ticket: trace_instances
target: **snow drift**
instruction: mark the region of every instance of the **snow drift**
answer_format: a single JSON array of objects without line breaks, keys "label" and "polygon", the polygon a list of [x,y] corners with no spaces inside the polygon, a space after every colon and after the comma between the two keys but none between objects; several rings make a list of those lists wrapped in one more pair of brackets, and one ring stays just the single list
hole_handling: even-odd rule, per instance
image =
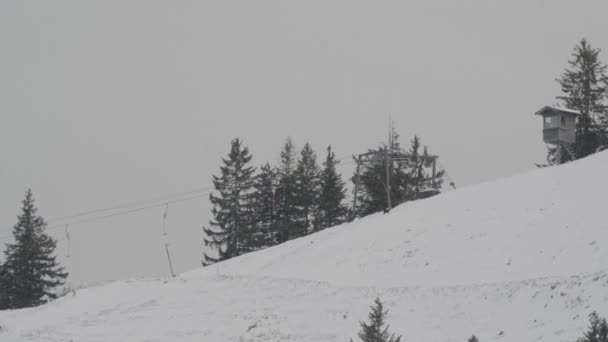
[{"label": "snow drift", "polygon": [[608,315],[608,220],[605,198],[608,186],[602,177],[608,173],[608,153],[602,153],[573,163],[534,171],[523,175],[462,189],[400,206],[388,214],[378,214],[280,245],[169,279],[126,281],[81,290],[42,307],[0,313],[0,341],[344,341],[356,336],[359,321],[364,319],[374,298],[379,295],[390,311],[388,320],[394,332],[403,335],[403,341],[465,341],[473,332],[483,341],[575,341],[587,325],[587,315],[593,310]]}]

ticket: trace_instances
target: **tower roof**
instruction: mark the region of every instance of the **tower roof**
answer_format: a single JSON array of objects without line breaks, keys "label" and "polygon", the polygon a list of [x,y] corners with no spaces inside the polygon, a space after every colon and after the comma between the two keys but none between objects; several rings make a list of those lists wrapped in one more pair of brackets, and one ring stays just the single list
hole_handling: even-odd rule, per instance
[{"label": "tower roof", "polygon": [[558,107],[556,106],[546,106],[535,112],[535,115],[545,115],[551,113],[555,114],[560,113],[562,113],[572,115],[580,115],[582,114],[578,111],[570,109]]}]

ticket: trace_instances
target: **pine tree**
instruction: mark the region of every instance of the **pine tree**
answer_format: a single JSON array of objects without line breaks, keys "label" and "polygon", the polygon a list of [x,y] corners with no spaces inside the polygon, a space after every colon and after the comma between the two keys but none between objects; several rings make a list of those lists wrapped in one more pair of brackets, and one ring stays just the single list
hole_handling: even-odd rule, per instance
[{"label": "pine tree", "polygon": [[[388,152],[394,151],[397,152],[401,150],[399,135],[392,129],[389,144],[373,149],[368,150],[377,152],[378,159],[371,165],[367,165],[362,169],[360,177],[361,184],[358,197],[359,204],[355,216],[364,216],[386,210],[388,205],[387,200],[386,171],[386,161],[383,156]],[[391,204],[393,207],[405,201],[405,194],[404,189],[407,189],[407,185],[409,181],[409,176],[404,169],[404,161],[389,162],[389,168],[391,192]],[[354,175],[351,182],[356,183],[356,178]]]},{"label": "pine tree", "polygon": [[51,300],[57,298],[56,287],[63,285],[68,274],[59,266],[53,253],[56,247],[56,241],[44,233],[46,224],[43,218],[36,215],[37,209],[34,204],[34,200],[32,192],[28,190],[22,203],[22,213],[18,217],[18,222],[13,228],[14,244],[6,244],[5,261],[1,268],[0,277],[3,288],[3,292],[0,305],[11,308],[21,308],[38,306]]},{"label": "pine tree", "polygon": [[605,318],[600,318],[597,312],[592,312],[589,317],[590,322],[588,330],[583,337],[578,340],[578,342],[608,342],[608,326],[607,322]]},{"label": "pine tree", "polygon": [[[575,151],[579,159],[595,152],[600,145],[606,143],[606,130],[608,126],[608,109],[604,101],[607,95],[608,78],[606,74],[607,66],[599,61],[600,50],[592,48],[587,39],[582,39],[579,45],[574,48],[572,59],[568,61],[569,66],[561,77],[557,80],[564,95],[556,97],[565,107],[580,111],[581,115],[578,120],[577,125]],[[554,151],[550,150],[549,161]]]},{"label": "pine tree", "polygon": [[468,340],[468,342],[479,342],[478,338],[474,335],[472,335]]},{"label": "pine tree", "polygon": [[204,240],[205,245],[213,247],[217,252],[217,257],[213,257],[205,253],[203,264],[207,265],[241,255],[253,249],[252,243],[254,230],[253,225],[252,205],[253,197],[253,178],[254,168],[247,165],[252,158],[247,147],[243,147],[241,139],[235,138],[231,143],[231,149],[227,159],[222,159],[224,165],[220,167],[221,176],[213,176],[213,183],[217,194],[210,194],[210,200],[213,206],[212,212],[214,219],[210,221],[210,228],[203,228],[206,236]]},{"label": "pine tree", "polygon": [[281,163],[278,172],[278,184],[275,197],[276,201],[276,206],[277,222],[275,235],[279,244],[292,238],[292,232],[297,231],[296,213],[295,204],[297,193],[294,171],[296,162],[294,148],[292,140],[288,137],[281,153]]},{"label": "pine tree", "polygon": [[277,171],[267,163],[261,167],[259,174],[255,177],[254,186],[255,191],[253,198],[253,211],[255,218],[255,232],[253,241],[256,249],[265,248],[273,245],[277,240],[276,235],[276,226],[277,222],[275,205],[276,207],[276,185]]},{"label": "pine tree", "polygon": [[320,188],[320,171],[316,159],[316,155],[309,143],[306,143],[300,154],[294,174],[294,179],[296,183],[296,195],[294,199],[296,224],[290,237],[294,238],[303,236],[309,233],[312,224],[315,219],[314,215],[318,201],[318,197]]},{"label": "pine tree", "polygon": [[328,146],[326,159],[323,165],[324,167],[321,173],[320,180],[320,192],[318,204],[318,210],[317,229],[322,229],[340,224],[346,220],[347,210],[343,203],[346,191],[344,182],[340,174],[336,171],[336,165],[340,162],[335,159],[335,155],[330,146]]},{"label": "pine tree", "polygon": [[369,323],[361,322],[360,325],[361,329],[358,334],[358,335],[362,342],[400,342],[401,336],[396,337],[388,332],[389,326],[384,323],[389,310],[383,310],[383,305],[379,298],[375,298],[374,306],[369,307],[371,310],[369,314]]},{"label": "pine tree", "polygon": [[443,182],[444,170],[437,171],[435,177],[435,183],[433,185],[433,180],[426,170],[430,166],[428,156],[429,156],[428,149],[425,145],[421,154],[420,150],[421,145],[419,136],[415,136],[411,141],[409,153],[412,157],[412,159],[404,162],[409,170],[409,175],[411,186],[410,196],[406,196],[407,200],[416,199],[421,192],[432,189],[434,185],[440,188]]}]

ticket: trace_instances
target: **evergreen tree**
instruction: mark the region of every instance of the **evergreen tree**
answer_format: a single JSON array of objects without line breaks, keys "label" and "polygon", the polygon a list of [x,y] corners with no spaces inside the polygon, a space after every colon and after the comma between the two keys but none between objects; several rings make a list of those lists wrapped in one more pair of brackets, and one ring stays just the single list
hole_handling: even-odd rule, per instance
[{"label": "evergreen tree", "polygon": [[[362,169],[360,177],[360,185],[358,199],[359,204],[357,208],[356,216],[364,216],[386,210],[388,205],[387,199],[386,172],[386,166],[385,162],[380,158],[371,165],[367,165]],[[391,193],[392,205],[395,205],[401,198],[402,193],[398,191],[397,182],[407,180],[408,175],[401,172],[401,169],[392,162],[388,164],[391,183]],[[380,156],[383,152],[383,147],[376,150]],[[355,182],[355,176],[352,181]]]},{"label": "evergreen tree", "polygon": [[203,228],[205,235],[204,244],[216,248],[217,254],[216,258],[205,253],[203,264],[207,265],[241,255],[253,249],[253,236],[254,230],[252,210],[253,192],[253,178],[254,168],[247,165],[252,158],[247,147],[243,147],[241,139],[235,138],[231,143],[231,149],[227,159],[222,159],[224,165],[220,167],[221,176],[213,176],[213,183],[217,194],[210,194],[210,200],[213,206],[212,212],[214,219],[210,221],[210,228]]},{"label": "evergreen tree", "polygon": [[[604,101],[607,95],[608,78],[606,74],[606,65],[599,61],[600,50],[592,48],[586,39],[582,39],[579,45],[574,48],[572,59],[568,61],[569,66],[561,77],[557,80],[564,95],[556,97],[567,108],[577,110],[582,114],[577,121],[575,152],[579,159],[595,152],[600,145],[606,143],[606,129],[608,125],[608,109]],[[550,150],[549,160],[553,157],[554,150]]]},{"label": "evergreen tree", "polygon": [[608,342],[608,326],[607,322],[605,318],[600,318],[597,312],[592,312],[589,317],[590,323],[588,330],[583,337],[578,340],[578,342]]},{"label": "evergreen tree", "polygon": [[474,335],[472,335],[468,340],[468,342],[479,342],[478,338]]},{"label": "evergreen tree", "polygon": [[[359,204],[355,215],[359,216],[363,216],[382,211],[387,209],[386,163],[385,154],[393,151],[397,152],[401,151],[399,140],[399,135],[393,130],[388,144],[368,151],[372,152],[375,151],[378,157],[372,165],[367,165],[361,170],[360,179],[360,185],[358,198]],[[405,194],[402,190],[406,189],[409,177],[403,168],[404,164],[401,160],[396,162],[392,161],[388,164],[390,178],[391,192],[391,205],[394,206],[404,201]],[[352,179],[354,184],[356,181],[356,175]]]},{"label": "evergreen tree", "polygon": [[340,174],[336,171],[336,165],[340,162],[335,159],[335,155],[330,146],[328,146],[326,159],[323,165],[324,167],[321,173],[320,180],[320,192],[318,204],[318,211],[317,228],[322,229],[343,223],[346,219],[347,211],[346,207],[343,203],[346,191],[344,182]]},{"label": "evergreen tree", "polygon": [[361,322],[360,325],[361,329],[358,334],[358,335],[362,342],[400,342],[401,336],[396,337],[388,332],[389,326],[384,323],[389,310],[383,310],[383,306],[379,298],[376,298],[374,305],[370,307],[371,310],[369,314],[369,323]]},{"label": "evergreen tree", "polygon": [[[420,150],[421,146],[420,139],[417,135],[411,141],[409,153],[412,157],[411,160],[405,161],[405,163],[410,171],[409,176],[411,183],[411,196],[407,199],[414,199],[423,191],[428,190],[433,188],[433,181],[432,176],[428,174],[427,170],[431,165],[428,158],[429,155],[427,146],[424,146],[421,154]],[[435,187],[441,187],[445,170],[440,170],[436,172],[435,179]]]},{"label": "evergreen tree", "polygon": [[300,237],[307,234],[310,230],[315,219],[314,215],[318,201],[318,197],[320,188],[320,172],[315,153],[309,143],[306,143],[301,152],[294,174],[294,179],[296,183],[296,195],[294,199],[296,224],[290,238]]},{"label": "evergreen tree", "polygon": [[22,213],[18,217],[18,222],[13,228],[14,244],[6,244],[5,261],[0,270],[0,280],[3,290],[0,300],[2,307],[17,308],[34,307],[56,298],[55,288],[64,284],[64,281],[68,274],[58,264],[53,254],[56,246],[56,241],[44,233],[46,224],[43,218],[36,215],[37,209],[34,204],[34,200],[32,192],[28,190],[22,203]]},{"label": "evergreen tree", "polygon": [[254,188],[255,190],[253,198],[253,212],[255,216],[255,232],[253,241],[254,245],[257,249],[271,246],[277,241],[276,232],[276,226],[277,222],[275,206],[276,206],[276,185],[277,171],[267,163],[260,168],[260,173],[255,177]]},{"label": "evergreen tree", "polygon": [[294,171],[296,162],[294,148],[291,138],[288,137],[281,153],[281,163],[278,172],[278,185],[275,196],[276,202],[276,206],[277,222],[275,234],[278,244],[293,238],[293,232],[297,230],[296,213],[295,204],[297,195],[297,191]]},{"label": "evergreen tree", "polygon": [[414,193],[418,193],[421,191],[425,184],[426,177],[424,171],[424,159],[420,157],[420,140],[418,136],[414,136],[411,142],[411,145],[409,153],[412,155],[412,160],[407,161],[409,165],[410,169],[410,176],[412,183],[412,189]]}]

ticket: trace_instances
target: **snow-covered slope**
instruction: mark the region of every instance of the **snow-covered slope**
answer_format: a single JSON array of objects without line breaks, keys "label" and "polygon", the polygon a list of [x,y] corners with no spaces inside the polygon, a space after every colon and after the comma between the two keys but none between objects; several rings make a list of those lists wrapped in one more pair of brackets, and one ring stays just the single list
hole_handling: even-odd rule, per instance
[{"label": "snow-covered slope", "polygon": [[330,282],[342,286],[374,286],[379,287],[456,285],[518,280],[540,277],[569,275],[608,269],[608,249],[601,246],[608,238],[608,184],[603,176],[608,174],[608,154],[604,153],[575,163],[539,170],[518,176],[447,193],[431,199],[407,203],[395,209],[388,215],[381,214],[287,243],[283,246],[233,260],[217,266],[221,271],[230,274],[249,274]]},{"label": "snow-covered slope", "polygon": [[389,321],[394,332],[404,335],[404,341],[463,341],[474,332],[483,341],[574,341],[586,326],[588,313],[593,310],[608,315],[608,217],[604,197],[608,192],[608,184],[603,178],[608,172],[608,153],[602,153],[577,162],[451,192],[429,199],[403,205],[389,213],[376,215],[171,279],[122,282],[81,290],[40,308],[0,313],[0,341],[337,341],[345,341],[356,335],[359,320],[363,320],[374,297],[380,296],[390,311]]}]

